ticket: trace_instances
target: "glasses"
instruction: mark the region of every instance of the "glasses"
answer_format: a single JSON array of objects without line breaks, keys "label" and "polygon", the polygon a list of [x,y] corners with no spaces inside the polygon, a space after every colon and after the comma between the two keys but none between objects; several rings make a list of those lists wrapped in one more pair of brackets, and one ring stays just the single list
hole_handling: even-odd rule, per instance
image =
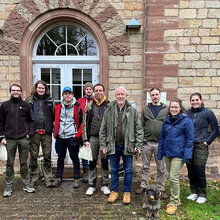
[{"label": "glasses", "polygon": [[11,90],[11,92],[21,92],[21,90]]}]

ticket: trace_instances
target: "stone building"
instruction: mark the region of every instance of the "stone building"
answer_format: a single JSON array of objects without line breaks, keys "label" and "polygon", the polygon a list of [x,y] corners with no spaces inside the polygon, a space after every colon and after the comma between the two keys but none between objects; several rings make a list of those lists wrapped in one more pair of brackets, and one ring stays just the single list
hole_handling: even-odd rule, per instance
[{"label": "stone building", "polygon": [[[203,95],[205,106],[213,110],[218,118],[220,118],[220,97],[219,93],[220,79],[220,0],[83,0],[0,0],[0,100],[3,101],[9,98],[8,89],[12,83],[20,83],[23,88],[23,94],[26,98],[30,93],[33,83],[39,79],[45,80],[50,86],[52,94],[56,101],[60,101],[62,88],[68,85],[73,87],[77,98],[83,94],[83,83],[87,81],[100,82],[105,85],[107,95],[111,101],[114,97],[114,89],[119,86],[125,86],[129,93],[129,100],[134,102],[140,113],[147,99],[147,93],[151,87],[158,87],[162,89],[167,101],[177,96],[183,100],[185,107],[189,107],[189,94],[198,91]],[[220,153],[219,140],[210,146],[210,155],[207,168],[208,174],[214,177],[220,173]],[[132,18],[141,24],[141,28],[125,28]]]}]

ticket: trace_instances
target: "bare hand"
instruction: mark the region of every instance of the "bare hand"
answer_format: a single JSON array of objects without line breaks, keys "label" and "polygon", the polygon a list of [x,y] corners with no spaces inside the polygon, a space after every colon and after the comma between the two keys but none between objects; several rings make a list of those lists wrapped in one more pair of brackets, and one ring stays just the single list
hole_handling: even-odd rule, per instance
[{"label": "bare hand", "polygon": [[141,155],[141,150],[137,148],[135,148],[134,151],[135,154]]},{"label": "bare hand", "polygon": [[2,145],[6,145],[7,143],[5,137],[1,142]]},{"label": "bare hand", "polygon": [[102,151],[104,155],[107,155],[107,148],[104,148]]}]

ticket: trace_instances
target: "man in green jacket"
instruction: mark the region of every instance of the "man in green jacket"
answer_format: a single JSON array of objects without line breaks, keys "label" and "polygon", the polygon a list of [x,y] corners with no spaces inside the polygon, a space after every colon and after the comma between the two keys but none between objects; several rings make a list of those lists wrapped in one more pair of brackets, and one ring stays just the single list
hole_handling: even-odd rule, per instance
[{"label": "man in green jacket", "polygon": [[142,160],[143,164],[142,173],[142,177],[140,187],[136,191],[137,195],[143,193],[145,189],[148,185],[150,174],[150,164],[153,154],[155,159],[157,167],[157,187],[161,192],[161,197],[165,199],[169,197],[165,193],[165,181],[164,160],[157,161],[158,142],[160,137],[160,133],[162,128],[163,122],[167,115],[167,106],[160,102],[161,93],[160,89],[156,88],[152,88],[150,91],[150,95],[152,102],[144,106],[142,113],[141,119],[144,132],[144,143],[142,153]]},{"label": "man in green jacket", "polygon": [[124,185],[123,204],[129,204],[131,200],[130,196],[132,180],[132,171],[133,153],[141,153],[142,146],[143,142],[143,131],[137,110],[126,100],[127,92],[125,88],[121,87],[116,89],[115,94],[116,100],[110,103],[104,114],[103,120],[101,126],[99,134],[100,145],[100,149],[105,155],[109,155],[110,160],[111,172],[111,183],[112,191],[108,199],[108,203],[114,203],[119,197],[119,175],[118,173],[119,169],[120,157],[122,157],[125,174],[124,177]]}]

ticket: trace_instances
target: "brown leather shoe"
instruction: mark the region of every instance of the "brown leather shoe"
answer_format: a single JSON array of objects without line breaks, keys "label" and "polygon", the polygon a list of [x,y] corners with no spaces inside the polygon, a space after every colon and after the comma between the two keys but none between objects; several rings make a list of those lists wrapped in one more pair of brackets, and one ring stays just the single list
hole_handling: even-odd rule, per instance
[{"label": "brown leather shoe", "polygon": [[166,191],[161,191],[161,198],[164,199],[168,199],[168,195],[164,192]]},{"label": "brown leather shoe", "polygon": [[175,212],[177,208],[177,206],[169,205],[167,208],[166,213],[170,215],[173,215]]},{"label": "brown leather shoe", "polygon": [[119,194],[116,192],[112,191],[110,194],[109,198],[108,199],[109,204],[110,203],[114,203],[119,197]]},{"label": "brown leather shoe", "polygon": [[140,187],[134,192],[137,194],[143,194],[145,190],[143,189],[145,188]]},{"label": "brown leather shoe", "polygon": [[129,204],[131,202],[130,193],[129,192],[125,192],[123,195],[123,204]]}]

